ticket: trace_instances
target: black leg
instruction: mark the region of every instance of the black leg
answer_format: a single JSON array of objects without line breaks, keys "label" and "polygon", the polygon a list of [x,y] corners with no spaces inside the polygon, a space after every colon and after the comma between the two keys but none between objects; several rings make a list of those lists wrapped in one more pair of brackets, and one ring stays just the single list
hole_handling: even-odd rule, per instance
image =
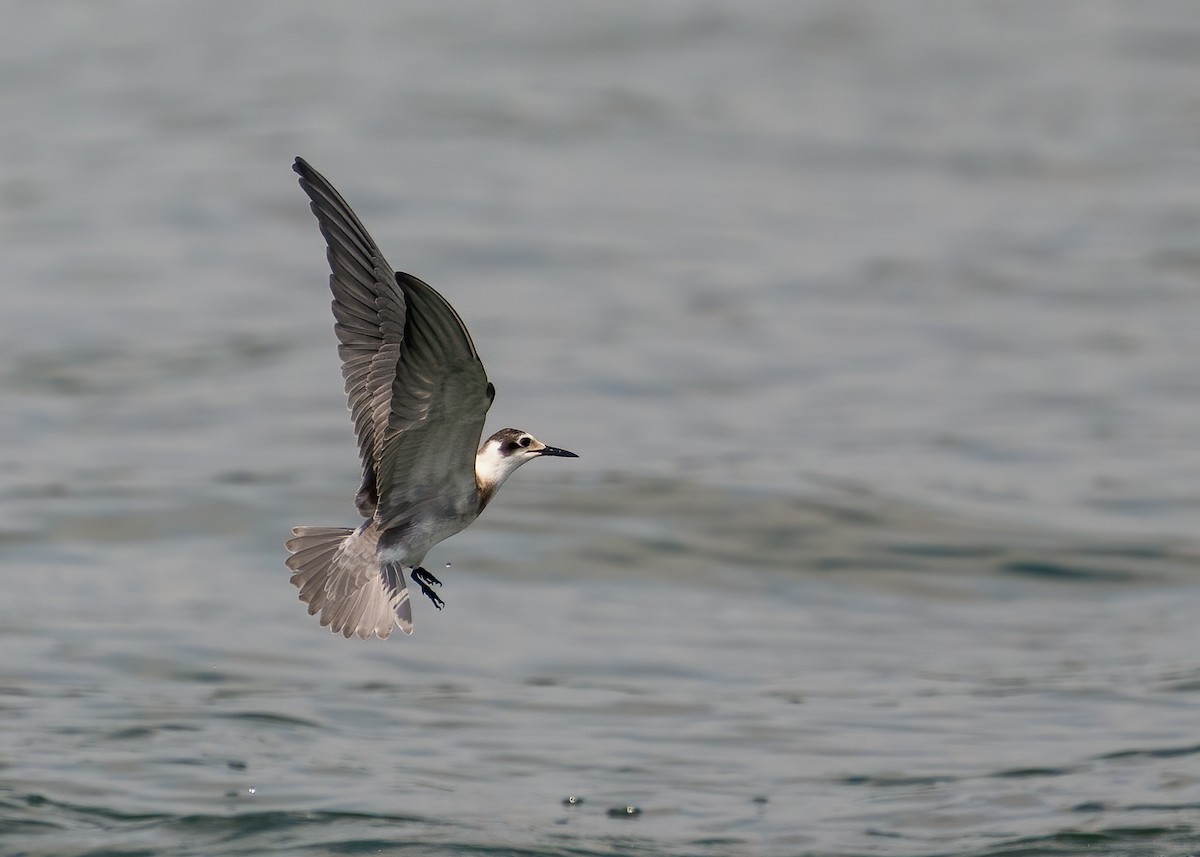
[{"label": "black leg", "polygon": [[433,584],[441,587],[442,582],[429,572],[422,567],[417,567],[412,570],[411,574],[412,578],[420,584]]},{"label": "black leg", "polygon": [[445,602],[437,595],[433,591],[429,585],[431,583],[438,586],[442,585],[440,580],[423,568],[420,567],[412,569],[410,575],[413,581],[419,585],[424,595],[431,600],[435,607],[440,611],[443,607]]}]

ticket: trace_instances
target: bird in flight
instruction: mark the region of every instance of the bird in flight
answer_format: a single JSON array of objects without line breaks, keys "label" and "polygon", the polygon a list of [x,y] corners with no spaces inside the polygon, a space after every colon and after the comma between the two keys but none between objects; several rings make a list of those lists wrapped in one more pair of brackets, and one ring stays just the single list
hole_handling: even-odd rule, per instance
[{"label": "bird in flight", "polygon": [[321,174],[299,156],[293,165],[327,244],[332,306],[346,392],[362,463],[362,482],[354,502],[365,521],[357,528],[303,526],[293,529],[286,564],[310,615],[319,614],[319,624],[345,636],[388,638],[395,626],[407,635],[412,633],[412,610],[404,570],[440,611],[445,602],[430,588],[442,582],[420,566],[430,548],[473,523],[508,477],[524,463],[543,456],[577,457],[574,453],[544,444],[525,431],[505,427],[479,444],[485,419],[495,393],[464,323],[447,301],[427,283],[392,268],[349,205]]}]

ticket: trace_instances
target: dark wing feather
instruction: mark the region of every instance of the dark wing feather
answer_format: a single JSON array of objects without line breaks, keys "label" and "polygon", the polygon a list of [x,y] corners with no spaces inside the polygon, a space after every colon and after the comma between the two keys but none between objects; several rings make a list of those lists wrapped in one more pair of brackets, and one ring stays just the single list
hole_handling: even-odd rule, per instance
[{"label": "dark wing feather", "polygon": [[293,167],[300,177],[300,185],[311,201],[311,207],[327,244],[333,311],[344,380],[363,467],[363,481],[356,502],[363,517],[373,516],[376,500],[376,470],[388,421],[389,400],[405,326],[406,306],[402,292],[397,288],[392,269],[355,213],[331,184],[302,158],[297,158]]},{"label": "dark wing feather", "polygon": [[[380,501],[379,517],[385,529],[402,526],[410,511],[423,504],[457,498],[473,510],[476,506],[475,457],[486,415],[494,394],[469,334],[457,313],[436,290],[421,280],[403,273],[396,273],[396,281],[404,295],[408,309],[401,360],[397,366],[391,393],[391,418],[377,472]],[[466,509],[445,508],[446,513],[464,513]]]},{"label": "dark wing feather", "polygon": [[333,308],[346,389],[363,465],[363,483],[357,499],[359,511],[368,518],[377,511],[385,529],[401,525],[412,507],[448,497],[475,498],[474,459],[486,414],[494,393],[466,328],[454,309],[431,286],[407,274],[395,273],[352,210],[325,178],[298,157],[294,166],[327,241]]}]

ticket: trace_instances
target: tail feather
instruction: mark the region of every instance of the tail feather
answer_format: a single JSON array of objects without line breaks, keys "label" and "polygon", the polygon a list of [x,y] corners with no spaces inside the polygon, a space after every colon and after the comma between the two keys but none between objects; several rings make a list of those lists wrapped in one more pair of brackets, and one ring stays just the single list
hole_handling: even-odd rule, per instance
[{"label": "tail feather", "polygon": [[411,604],[402,569],[395,565],[381,566],[377,554],[378,532],[373,523],[357,530],[325,527],[297,527],[286,545],[290,553],[285,565],[293,571],[290,582],[299,589],[299,598],[307,604],[309,615],[319,614],[320,624],[348,638],[354,635],[366,640],[373,635],[385,640],[397,625],[406,635],[412,633]]}]

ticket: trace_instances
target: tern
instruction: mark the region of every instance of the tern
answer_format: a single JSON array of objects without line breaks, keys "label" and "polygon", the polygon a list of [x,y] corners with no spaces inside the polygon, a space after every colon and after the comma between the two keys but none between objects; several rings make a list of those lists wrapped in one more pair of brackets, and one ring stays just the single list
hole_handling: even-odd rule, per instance
[{"label": "tern", "polygon": [[463,321],[446,300],[422,279],[392,269],[350,206],[321,174],[299,156],[293,165],[327,244],[332,306],[346,392],[362,463],[362,482],[354,502],[364,521],[358,528],[304,526],[293,528],[286,564],[310,615],[319,614],[320,624],[347,637],[387,639],[395,626],[408,636],[414,627],[404,568],[439,611],[445,603],[430,587],[442,583],[421,566],[429,549],[473,523],[514,470],[540,456],[577,457],[573,452],[546,445],[525,431],[505,427],[480,444],[485,417],[496,395]]}]

